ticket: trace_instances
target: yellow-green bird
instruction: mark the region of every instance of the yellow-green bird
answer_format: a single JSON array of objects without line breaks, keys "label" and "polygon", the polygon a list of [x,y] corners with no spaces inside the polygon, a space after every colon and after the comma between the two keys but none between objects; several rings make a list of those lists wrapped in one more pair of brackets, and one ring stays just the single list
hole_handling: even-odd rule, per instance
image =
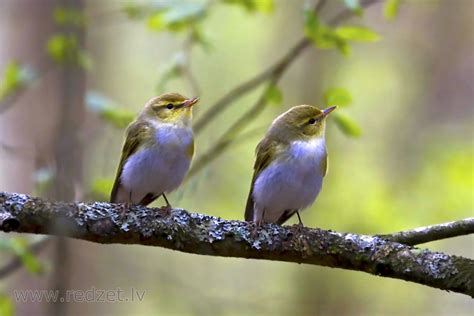
[{"label": "yellow-green bird", "polygon": [[327,117],[337,106],[333,106],[323,110],[312,105],[301,105],[293,107],[276,118],[272,123],[266,134],[257,146],[253,177],[245,211],[245,220],[256,222],[259,226],[262,222],[282,224],[296,213],[302,226],[299,211],[311,205],[321,190],[323,178],[327,170],[327,154],[325,140],[325,122]]},{"label": "yellow-green bird", "polygon": [[165,93],[148,101],[136,119],[128,126],[120,160],[111,194],[110,201],[114,203],[129,203],[143,205],[148,205],[162,194],[169,209],[171,207],[164,193],[173,191],[181,184],[189,169],[194,151],[194,139],[191,125],[192,119],[192,106],[198,102],[198,98],[188,98],[176,93]]}]

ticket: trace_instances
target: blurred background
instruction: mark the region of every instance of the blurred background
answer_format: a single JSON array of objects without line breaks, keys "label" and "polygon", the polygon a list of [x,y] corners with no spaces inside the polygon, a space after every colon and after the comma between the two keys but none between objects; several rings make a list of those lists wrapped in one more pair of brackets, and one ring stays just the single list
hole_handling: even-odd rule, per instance
[{"label": "blurred background", "polygon": [[[274,117],[296,104],[342,105],[328,124],[327,137],[330,166],[322,191],[315,204],[301,215],[306,226],[364,234],[381,234],[465,218],[473,216],[474,124],[474,2],[470,0],[364,1],[323,0],[316,15],[313,10],[318,1],[260,0],[178,1],[0,0],[0,191],[21,192],[62,200],[107,200],[121,150],[124,128],[149,98],[169,90],[202,98],[195,110],[195,123],[201,125],[197,133],[193,174],[170,198],[174,206],[229,219],[242,219],[252,174],[255,147]],[[350,271],[277,262],[198,256],[152,247],[96,244],[83,241],[0,234],[0,314],[17,315],[342,315],[471,315],[474,305],[468,297],[401,281]],[[143,301],[111,303],[22,303],[14,300],[14,289],[93,289],[146,291]],[[313,42],[292,60],[276,86],[267,79],[238,96],[234,95],[225,110],[203,124],[212,106],[230,91],[274,65],[306,35]],[[473,236],[465,236],[419,246],[452,254],[473,257]],[[242,115],[250,110],[262,95],[265,102],[238,128],[225,134]],[[221,147],[222,135],[231,140],[230,147]],[[338,28],[330,24],[333,17],[341,15]],[[10,264],[18,255],[20,264]]]}]

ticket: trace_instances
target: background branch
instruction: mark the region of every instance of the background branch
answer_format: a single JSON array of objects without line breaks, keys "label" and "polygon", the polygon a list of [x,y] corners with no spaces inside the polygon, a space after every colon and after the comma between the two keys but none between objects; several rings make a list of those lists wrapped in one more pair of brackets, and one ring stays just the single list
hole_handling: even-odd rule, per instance
[{"label": "background branch", "polygon": [[468,218],[462,220],[440,224],[418,228],[386,235],[379,235],[379,237],[408,245],[416,245],[428,242],[470,234],[474,234],[474,218]]},{"label": "background branch", "polygon": [[[233,138],[260,114],[264,109],[267,102],[266,95],[268,91],[268,87],[278,84],[283,75],[289,67],[301,54],[307,48],[312,46],[311,40],[306,37],[303,37],[279,60],[273,65],[253,78],[243,83],[232,90],[219,100],[204,113],[194,125],[193,130],[197,134],[228,106],[246,94],[254,90],[261,84],[268,81],[268,86],[262,93],[254,105],[237,120],[217,141],[212,147],[195,160],[187,178],[190,178],[199,172],[205,166],[214,160],[224,152],[233,141]],[[353,16],[355,12],[349,9],[344,9],[327,23],[330,26],[336,26],[344,20]],[[316,5],[314,10],[316,14],[321,10],[326,1],[320,0]],[[365,8],[377,2],[377,0],[367,0],[360,4]]]},{"label": "background branch", "polygon": [[[106,244],[115,243],[157,246],[195,254],[272,260],[310,264],[361,271],[371,274],[405,280],[441,289],[465,294],[474,297],[472,280],[474,276],[474,260],[415,248],[374,236],[340,233],[318,229],[303,228],[266,224],[256,231],[253,224],[239,221],[230,221],[200,214],[190,213],[180,209],[173,209],[169,215],[163,214],[160,210],[137,206],[131,206],[129,211],[123,216],[123,205],[100,202],[90,203],[75,203],[51,202],[22,194],[0,193],[0,218],[10,219],[7,227],[0,219],[0,230],[71,237]],[[11,225],[14,218],[16,225]]]}]

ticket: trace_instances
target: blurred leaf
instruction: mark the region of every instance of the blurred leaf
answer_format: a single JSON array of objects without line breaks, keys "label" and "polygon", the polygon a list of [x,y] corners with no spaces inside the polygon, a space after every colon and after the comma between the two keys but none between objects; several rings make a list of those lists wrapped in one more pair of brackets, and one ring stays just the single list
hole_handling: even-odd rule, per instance
[{"label": "blurred leaf", "polygon": [[152,10],[147,19],[147,27],[154,31],[158,31],[168,30],[173,32],[177,32],[185,30],[194,25],[205,16],[207,6],[206,6],[205,2],[165,2],[163,5]]},{"label": "blurred leaf", "polygon": [[146,7],[132,2],[128,2],[130,3],[126,3],[122,9],[129,19],[140,19],[145,17],[147,12]]},{"label": "blurred leaf", "polygon": [[374,31],[370,29],[365,27],[351,26],[343,26],[336,28],[335,32],[337,36],[345,40],[355,41],[362,42],[374,42],[379,40],[380,36]]},{"label": "blurred leaf", "polygon": [[47,43],[47,50],[48,54],[56,63],[61,64],[65,64],[76,65],[87,69],[91,67],[91,62],[88,56],[80,49],[77,37],[72,34],[58,34],[51,36]]},{"label": "blurred leaf", "polygon": [[98,178],[93,181],[91,188],[91,193],[94,197],[95,200],[108,200],[111,191],[113,186],[114,180],[109,178]]},{"label": "blurred leaf", "polygon": [[325,49],[337,48],[342,54],[346,56],[350,54],[351,48],[348,42],[343,38],[338,35],[334,30],[327,26],[321,24],[318,18],[315,13],[311,10],[305,10],[305,34],[318,48]]},{"label": "blurred leaf", "polygon": [[383,10],[384,17],[388,20],[394,20],[397,16],[399,12],[399,9],[401,0],[386,0],[384,5]]},{"label": "blurred leaf", "polygon": [[117,128],[122,129],[126,127],[135,117],[135,113],[126,109],[121,108],[116,105],[115,102],[103,95],[98,92],[94,91],[88,91],[86,94],[85,102],[88,109],[99,114],[100,117],[113,126]]},{"label": "blurred leaf", "polygon": [[354,137],[359,137],[361,134],[361,129],[358,125],[351,117],[346,114],[342,113],[338,111],[332,115],[337,125],[343,133],[349,136]]},{"label": "blurred leaf", "polygon": [[59,25],[69,25],[79,27],[84,27],[86,23],[86,19],[84,15],[80,10],[68,8],[59,7],[54,9],[53,16],[54,21]]},{"label": "blurred leaf", "polygon": [[279,105],[282,103],[283,99],[283,95],[280,89],[275,85],[270,85],[267,89],[265,96],[266,99],[268,103],[272,104]]},{"label": "blurred leaf", "polygon": [[10,248],[20,259],[22,263],[29,272],[35,274],[40,274],[44,269],[42,264],[30,250],[29,247],[29,243],[25,239],[21,238],[11,238],[10,241]]},{"label": "blurred leaf", "polygon": [[0,100],[2,100],[6,97],[12,94],[19,89],[34,80],[36,76],[35,72],[31,69],[29,67],[23,66],[13,61],[12,61],[7,64],[0,82]]},{"label": "blurred leaf", "polygon": [[0,294],[0,315],[3,316],[13,316],[15,310],[14,305],[11,298],[8,296],[4,294]]},{"label": "blurred leaf", "polygon": [[253,12],[270,13],[274,11],[275,3],[274,5],[274,0],[222,0],[222,2],[229,4],[233,4],[242,6],[245,9],[249,12]]},{"label": "blurred leaf", "polygon": [[335,105],[339,107],[344,107],[349,105],[352,103],[352,99],[351,95],[346,89],[342,88],[330,88],[325,92],[324,97],[324,101],[327,106],[331,106]]},{"label": "blurred leaf", "polygon": [[360,4],[360,1],[358,0],[343,0],[345,5],[350,9],[356,13],[357,15],[361,15],[363,12],[363,10]]}]

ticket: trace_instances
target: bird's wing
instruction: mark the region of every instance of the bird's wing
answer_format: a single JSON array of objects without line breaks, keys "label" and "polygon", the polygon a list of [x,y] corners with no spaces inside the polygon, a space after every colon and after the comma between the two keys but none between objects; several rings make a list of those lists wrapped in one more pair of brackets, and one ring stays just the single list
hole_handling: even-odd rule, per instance
[{"label": "bird's wing", "polygon": [[111,203],[116,202],[118,190],[122,181],[120,179],[122,174],[123,168],[128,158],[137,151],[144,142],[144,140],[147,140],[152,134],[153,129],[148,122],[134,122],[127,128],[125,141],[124,142],[121,158],[118,166],[114,183],[111,193],[110,199]]},{"label": "bird's wing", "polygon": [[325,152],[324,156],[321,161],[320,167],[320,171],[323,177],[327,174],[328,166],[328,162],[327,153]]},{"label": "bird's wing", "polygon": [[264,138],[258,145],[256,149],[256,160],[254,166],[254,172],[251,184],[250,190],[247,201],[245,213],[245,221],[252,221],[254,216],[253,186],[260,172],[264,170],[275,158],[279,149],[279,143],[275,141],[270,141]]}]

